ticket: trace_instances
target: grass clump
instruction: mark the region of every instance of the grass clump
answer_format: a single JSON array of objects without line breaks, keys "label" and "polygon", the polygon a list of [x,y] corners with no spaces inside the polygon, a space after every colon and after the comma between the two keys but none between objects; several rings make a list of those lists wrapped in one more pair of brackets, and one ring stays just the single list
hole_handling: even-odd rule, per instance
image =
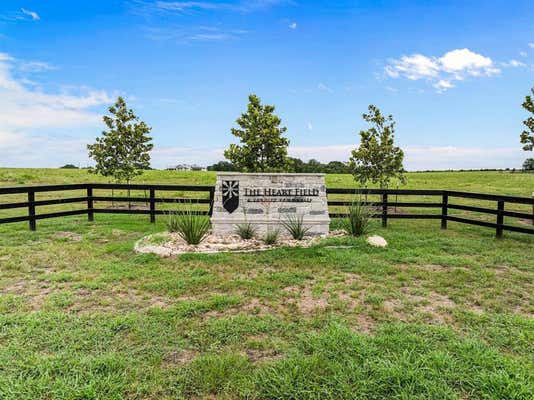
[{"label": "grass clump", "polygon": [[279,229],[276,229],[272,230],[268,230],[262,238],[262,241],[267,245],[273,245],[277,243],[280,234],[280,230]]},{"label": "grass clump", "polygon": [[239,224],[235,226],[235,232],[244,240],[248,240],[252,239],[255,235],[256,233],[256,229],[250,222],[246,222],[246,223]]},{"label": "grass clump", "polygon": [[303,215],[291,215],[286,218],[286,221],[282,221],[282,225],[295,240],[302,240],[306,234],[306,233],[312,228],[308,226],[304,226],[303,221]]},{"label": "grass clump", "polygon": [[173,212],[169,214],[168,219],[166,223],[168,231],[176,233],[189,244],[196,245],[202,242],[208,234],[210,227],[210,221],[208,217],[196,214],[190,211],[184,212]]},{"label": "grass clump", "polygon": [[357,200],[359,201],[353,201],[351,205],[347,207],[347,212],[348,216],[342,221],[342,226],[345,231],[350,235],[355,236],[360,236],[365,234],[369,232],[372,214],[371,207],[362,202],[363,201]]}]

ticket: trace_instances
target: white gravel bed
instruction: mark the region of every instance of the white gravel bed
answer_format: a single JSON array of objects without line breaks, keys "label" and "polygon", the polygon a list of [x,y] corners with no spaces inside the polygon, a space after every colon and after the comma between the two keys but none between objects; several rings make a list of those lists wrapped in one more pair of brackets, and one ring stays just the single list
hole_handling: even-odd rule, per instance
[{"label": "white gravel bed", "polygon": [[280,237],[277,243],[273,245],[266,245],[261,239],[255,238],[248,240],[243,240],[237,235],[218,236],[210,234],[206,237],[204,241],[197,245],[189,245],[176,233],[163,232],[149,235],[142,238],[134,244],[134,251],[138,253],[152,253],[166,257],[188,253],[208,253],[231,252],[247,252],[262,251],[280,247],[309,247],[328,237],[338,237],[346,234],[342,231],[333,231],[326,235],[316,236],[307,236],[302,240],[296,240],[285,237]]}]

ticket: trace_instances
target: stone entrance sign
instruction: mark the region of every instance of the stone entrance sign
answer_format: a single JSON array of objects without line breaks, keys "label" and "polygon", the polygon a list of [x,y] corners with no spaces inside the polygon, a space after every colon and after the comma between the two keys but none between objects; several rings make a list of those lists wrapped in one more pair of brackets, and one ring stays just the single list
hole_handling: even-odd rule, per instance
[{"label": "stone entrance sign", "polygon": [[328,233],[330,220],[328,213],[325,179],[324,174],[276,173],[222,173],[217,173],[215,191],[213,213],[211,220],[214,234],[222,235],[235,233],[236,225],[248,222],[254,225],[259,233],[279,228],[281,235],[288,235],[281,223],[291,217],[303,217],[303,226],[310,227],[308,234],[315,235]]}]

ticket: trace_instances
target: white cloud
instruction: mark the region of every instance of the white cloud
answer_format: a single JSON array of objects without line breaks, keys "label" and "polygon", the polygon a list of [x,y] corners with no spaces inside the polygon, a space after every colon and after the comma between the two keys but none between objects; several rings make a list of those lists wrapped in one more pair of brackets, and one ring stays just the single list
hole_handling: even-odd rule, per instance
[{"label": "white cloud", "polygon": [[436,88],[438,92],[442,92],[452,88],[455,86],[449,81],[445,80],[441,79],[443,80],[440,80],[433,85]]},{"label": "white cloud", "polygon": [[293,23],[290,23],[288,27],[293,30],[295,30],[297,27],[297,23],[295,22],[291,22]]},{"label": "white cloud", "polygon": [[179,43],[189,43],[203,41],[221,41],[230,40],[245,35],[249,31],[236,29],[224,29],[217,27],[212,27],[205,26],[194,29],[194,31],[185,30],[179,27],[147,27],[145,30],[149,39],[158,41],[173,40]]},{"label": "white cloud", "polygon": [[[526,157],[524,152],[517,148],[462,147],[450,146],[428,146],[412,145],[403,147],[405,154],[404,164],[408,171],[425,170],[499,168],[519,168]],[[313,158],[323,162],[328,162],[333,160],[346,161],[350,158],[351,151],[358,145],[351,144],[342,145],[316,146],[290,146],[288,152],[290,156],[308,160]]]},{"label": "white cloud", "polygon": [[411,56],[404,56],[399,60],[392,60],[390,65],[386,66],[386,72],[390,77],[395,78],[403,76],[411,80],[416,80],[424,78],[428,78],[437,77],[439,73],[439,64],[434,60],[421,54],[416,54]]},{"label": "white cloud", "polygon": [[501,64],[505,67],[515,67],[513,68],[521,67],[525,67],[526,65],[526,64],[520,61],[513,59],[511,59],[511,60],[507,62],[504,62]]},{"label": "white cloud", "polygon": [[[13,73],[16,68],[19,74],[24,71],[17,69],[19,65],[13,58],[6,54],[0,54],[0,165],[5,166],[11,165],[24,166],[36,157],[43,162],[44,157],[49,161],[60,154],[64,156],[74,152],[85,152],[85,145],[86,141],[65,132],[72,130],[77,132],[92,128],[97,132],[101,119],[100,115],[92,111],[93,107],[111,103],[113,99],[107,92],[83,88],[63,90],[58,93],[48,93],[25,84],[25,78],[15,78]],[[45,134],[48,130],[55,133]]]},{"label": "white cloud", "polygon": [[235,3],[223,2],[193,1],[158,1],[154,2],[146,1],[137,1],[136,3],[142,7],[146,12],[159,11],[182,14],[197,11],[210,11],[219,10],[223,11],[247,13],[259,11],[288,2],[285,0],[243,0]]},{"label": "white cloud", "polygon": [[33,72],[46,71],[55,70],[58,68],[48,63],[40,61],[30,61],[28,62],[24,62],[19,65],[19,69],[25,72]]},{"label": "white cloud", "polygon": [[307,124],[307,128],[310,132],[311,131],[313,130],[313,126],[311,122],[308,122]]},{"label": "white cloud", "polygon": [[219,148],[196,148],[172,146],[168,147],[156,145],[151,153],[152,165],[156,168],[165,168],[176,165],[180,163],[193,164],[197,164],[203,166],[209,165],[224,159],[223,153],[225,149]]},{"label": "white cloud", "polygon": [[494,65],[493,61],[489,58],[473,52],[466,48],[462,49],[458,49],[447,52],[438,60],[442,70],[446,72],[457,74],[465,74],[474,76],[485,75],[490,75],[500,72]]},{"label": "white cloud", "polygon": [[40,16],[37,13],[37,12],[24,9],[25,8],[21,8],[21,12],[25,15],[29,16],[31,19],[35,21],[40,20]]},{"label": "white cloud", "polygon": [[399,59],[390,60],[384,69],[387,76],[391,78],[405,78],[411,80],[425,80],[431,82],[437,91],[441,92],[454,87],[453,81],[461,81],[469,77],[491,76],[499,73],[500,71],[495,65],[492,59],[465,48],[452,50],[440,57],[428,56],[420,54],[415,54],[407,56],[403,56]]},{"label": "white cloud", "polygon": [[14,59],[6,53],[0,53],[0,62],[9,61],[13,61]]},{"label": "white cloud", "polygon": [[528,43],[528,46],[533,49],[534,49],[534,43]]},{"label": "white cloud", "polygon": [[523,51],[521,51],[520,50],[519,55],[523,57],[527,57],[528,53],[527,55],[527,52]]},{"label": "white cloud", "polygon": [[231,37],[227,34],[223,33],[197,33],[199,34],[194,34],[189,36],[189,40],[208,41],[219,41],[228,39]]},{"label": "white cloud", "polygon": [[333,90],[329,87],[326,85],[322,83],[319,83],[317,86],[317,87],[320,91],[324,91],[329,93],[333,93]]}]

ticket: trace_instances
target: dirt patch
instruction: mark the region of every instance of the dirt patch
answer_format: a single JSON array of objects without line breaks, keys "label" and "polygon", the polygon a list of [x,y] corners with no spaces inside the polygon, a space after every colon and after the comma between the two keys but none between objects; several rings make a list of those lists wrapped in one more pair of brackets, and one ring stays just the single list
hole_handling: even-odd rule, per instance
[{"label": "dirt patch", "polygon": [[244,311],[248,313],[251,313],[261,315],[266,315],[273,314],[273,310],[269,307],[263,304],[260,300],[256,298],[252,298],[249,302],[245,304],[241,307],[242,311]]},{"label": "dirt patch", "polygon": [[465,267],[451,266],[439,264],[399,264],[395,267],[402,270],[418,269],[425,271],[438,272],[442,271],[459,270],[469,270],[469,268]]},{"label": "dirt patch", "polygon": [[309,315],[318,310],[324,310],[328,305],[328,301],[323,297],[322,293],[320,297],[314,297],[310,286],[298,287],[300,286],[290,286],[283,289],[284,292],[290,294],[292,297],[287,300],[287,304],[295,304],[301,313]]},{"label": "dirt patch", "polygon": [[401,287],[404,299],[389,299],[383,302],[382,308],[389,314],[402,321],[409,321],[415,314],[422,313],[428,315],[433,322],[438,322],[442,323],[451,321],[450,311],[456,307],[456,303],[446,296],[433,291],[423,295],[413,293],[413,287]]},{"label": "dirt patch", "polygon": [[375,321],[370,317],[364,314],[359,314],[356,321],[357,323],[357,332],[362,333],[360,332],[368,333],[366,334],[371,333],[374,329],[375,325]]},{"label": "dirt patch", "polygon": [[520,224],[530,226],[534,226],[533,223],[533,221],[529,219],[519,219],[516,221]]},{"label": "dirt patch", "polygon": [[51,294],[58,291],[35,280],[20,280],[5,286],[2,290],[2,294],[12,294],[26,297],[26,304],[30,310],[38,310],[42,308],[46,298]]},{"label": "dirt patch", "polygon": [[257,364],[258,363],[273,361],[279,359],[284,356],[275,349],[247,349],[243,354],[253,363]]},{"label": "dirt patch", "polygon": [[154,308],[160,308],[165,309],[180,301],[184,301],[189,299],[176,298],[176,299],[139,291],[134,289],[121,291],[115,290],[111,292],[104,290],[91,291],[83,289],[76,292],[76,296],[75,303],[69,309],[69,311],[84,313],[89,313],[97,311],[132,309],[139,310]]},{"label": "dirt patch", "polygon": [[173,351],[167,354],[163,358],[163,363],[168,364],[187,364],[191,362],[198,354],[195,350],[181,350],[179,351]]},{"label": "dirt patch", "polygon": [[62,231],[53,234],[52,237],[56,239],[67,239],[71,241],[81,241],[82,239],[82,235],[74,232]]}]

